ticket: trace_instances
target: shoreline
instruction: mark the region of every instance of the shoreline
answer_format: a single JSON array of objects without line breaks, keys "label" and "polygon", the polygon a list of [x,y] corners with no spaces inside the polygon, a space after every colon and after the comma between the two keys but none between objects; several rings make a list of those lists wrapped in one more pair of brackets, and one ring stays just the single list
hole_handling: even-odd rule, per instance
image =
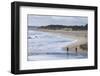
[{"label": "shoreline", "polygon": [[71,50],[75,51],[75,48],[77,48],[77,52],[82,53],[87,53],[88,50],[83,50],[78,46],[85,44],[87,44],[87,31],[68,31],[60,30],[56,30],[42,29],[38,29],[35,31],[40,31],[50,33],[56,35],[62,36],[66,38],[73,39],[74,41],[74,42],[68,45],[67,45],[62,49],[65,49],[67,52],[67,48],[69,48],[69,52]]}]

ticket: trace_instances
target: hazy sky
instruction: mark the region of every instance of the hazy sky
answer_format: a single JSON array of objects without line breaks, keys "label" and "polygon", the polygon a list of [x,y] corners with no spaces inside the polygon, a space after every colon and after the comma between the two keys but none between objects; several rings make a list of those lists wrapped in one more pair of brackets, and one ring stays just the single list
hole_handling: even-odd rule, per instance
[{"label": "hazy sky", "polygon": [[53,24],[57,25],[55,24],[64,25],[84,25],[88,23],[88,17],[72,16],[51,16],[37,15],[28,15],[28,26],[45,26],[48,25]]}]

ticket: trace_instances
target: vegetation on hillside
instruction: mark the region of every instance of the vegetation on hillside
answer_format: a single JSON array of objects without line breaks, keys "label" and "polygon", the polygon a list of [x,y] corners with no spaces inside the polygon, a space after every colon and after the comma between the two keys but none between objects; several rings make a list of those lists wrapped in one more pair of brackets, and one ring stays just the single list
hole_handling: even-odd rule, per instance
[{"label": "vegetation on hillside", "polygon": [[67,25],[69,26],[63,25],[53,25],[41,26],[39,28],[47,29],[54,30],[59,30],[67,28],[68,29],[69,28],[73,30],[74,31],[75,30],[76,31],[83,30],[87,30],[88,28],[88,24],[84,25],[86,26],[80,25],[82,26],[74,25]]}]

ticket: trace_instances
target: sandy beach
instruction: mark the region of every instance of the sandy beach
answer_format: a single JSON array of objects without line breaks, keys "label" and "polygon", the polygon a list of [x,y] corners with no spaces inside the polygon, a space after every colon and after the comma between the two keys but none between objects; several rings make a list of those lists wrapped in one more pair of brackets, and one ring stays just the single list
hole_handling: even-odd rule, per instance
[{"label": "sandy beach", "polygon": [[88,39],[87,35],[87,31],[70,31],[58,30],[54,30],[42,29],[38,29],[38,31],[41,31],[51,33],[55,35],[59,35],[64,37],[76,40],[75,42],[69,45],[67,45],[63,48],[65,49],[70,48],[68,49],[75,52],[75,48],[77,48],[77,52],[84,53],[85,53],[89,50],[84,50],[80,48],[80,45],[87,44],[87,39],[88,41],[87,37]]}]

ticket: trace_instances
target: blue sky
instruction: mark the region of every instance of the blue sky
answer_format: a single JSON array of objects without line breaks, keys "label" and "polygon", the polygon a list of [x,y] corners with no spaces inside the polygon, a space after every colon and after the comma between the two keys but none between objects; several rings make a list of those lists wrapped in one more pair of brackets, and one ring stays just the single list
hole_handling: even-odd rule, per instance
[{"label": "blue sky", "polygon": [[53,24],[57,25],[55,24],[62,25],[84,25],[88,23],[88,17],[76,16],[53,16],[47,15],[49,16],[45,15],[28,15],[28,26],[45,26],[48,25]]}]

